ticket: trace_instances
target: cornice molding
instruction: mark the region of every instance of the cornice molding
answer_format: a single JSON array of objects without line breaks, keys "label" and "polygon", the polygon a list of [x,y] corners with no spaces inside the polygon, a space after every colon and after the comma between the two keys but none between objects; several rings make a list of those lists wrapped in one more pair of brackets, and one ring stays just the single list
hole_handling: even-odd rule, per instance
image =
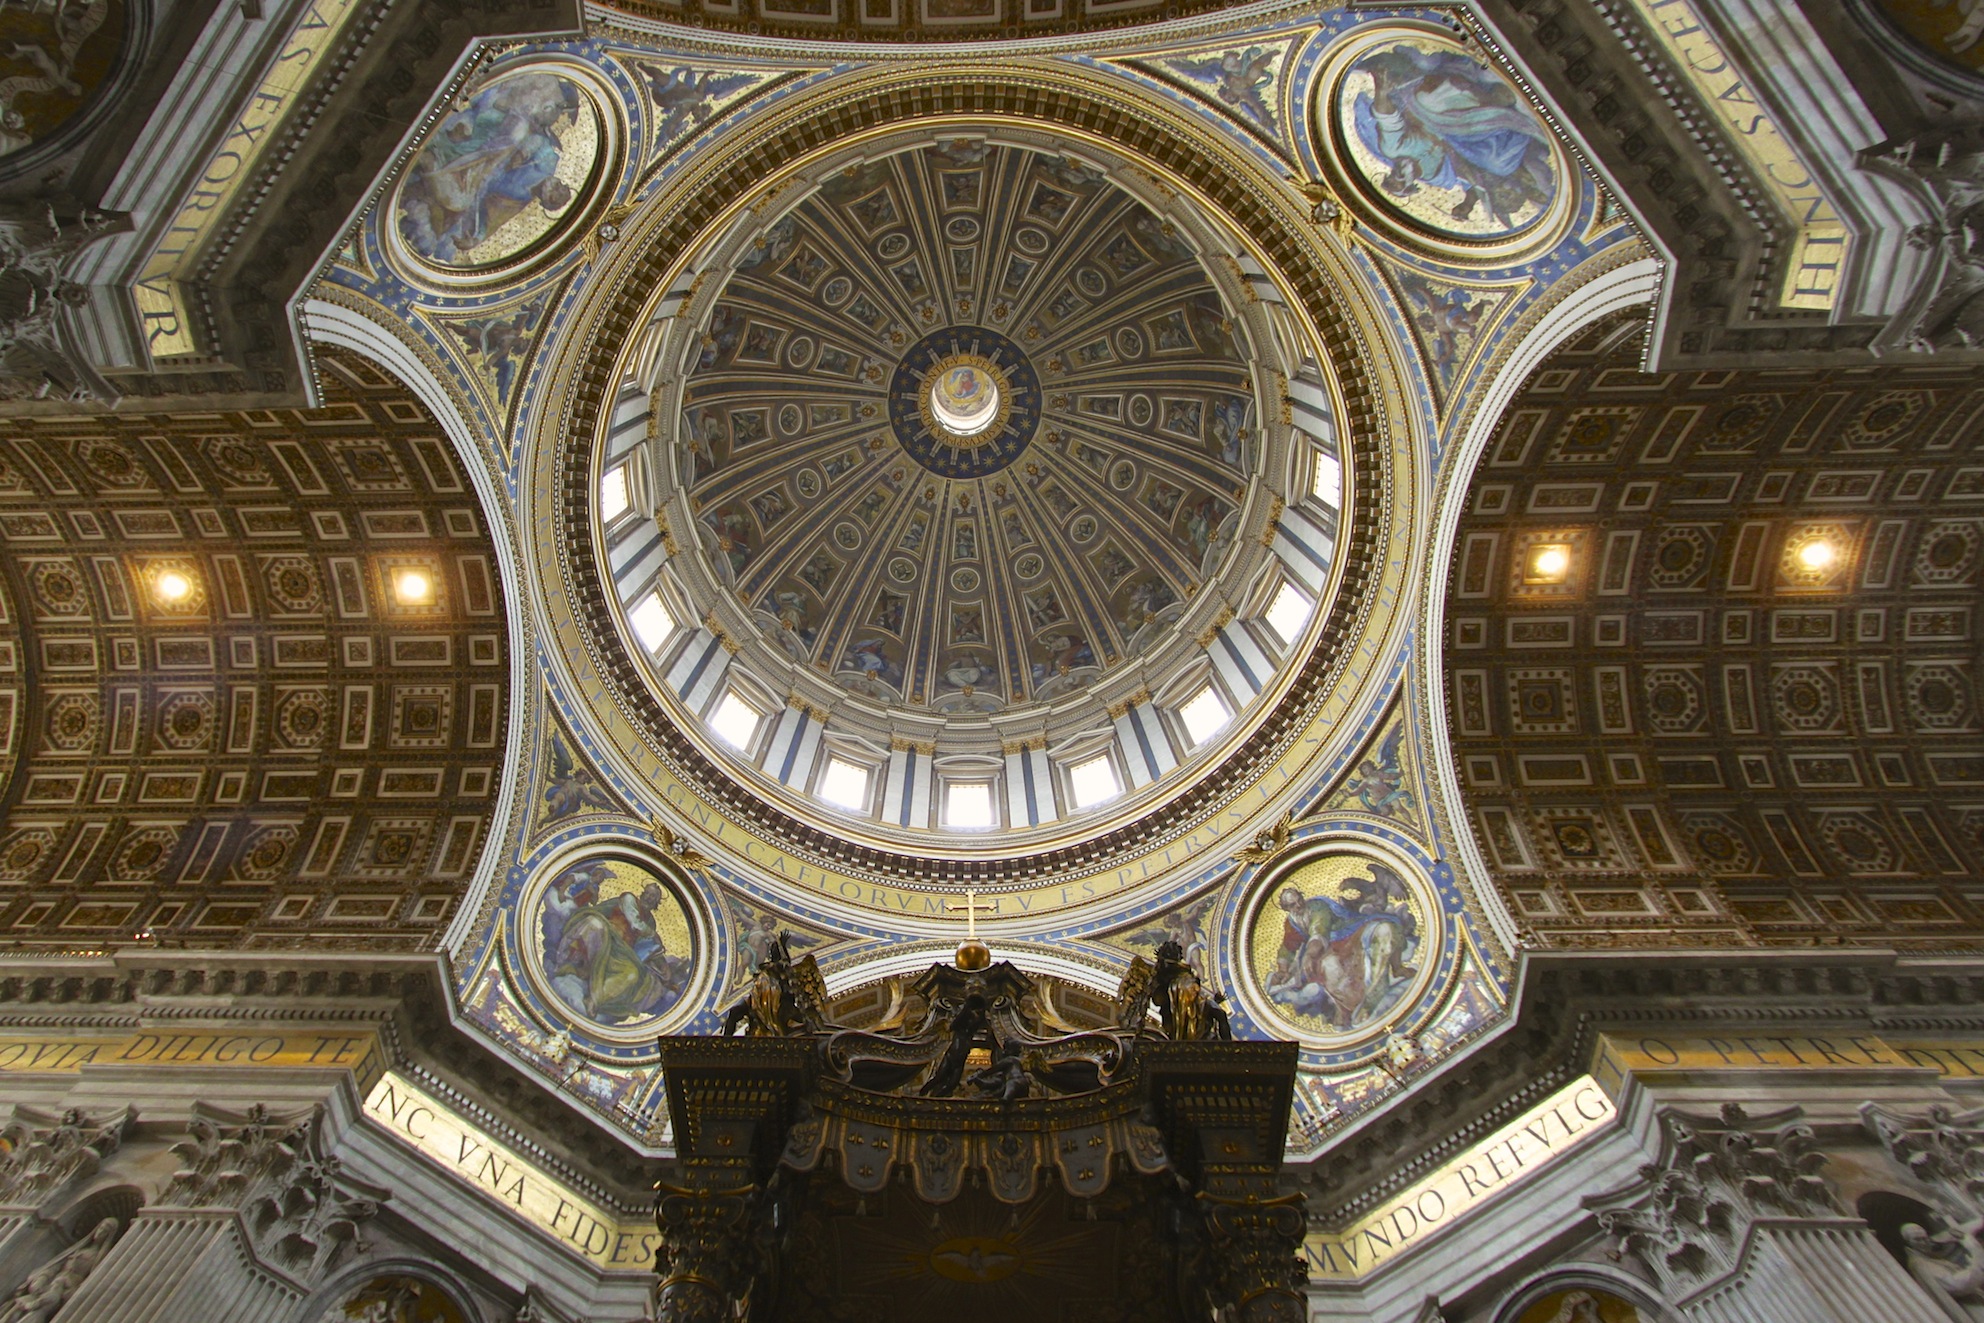
[{"label": "cornice molding", "polygon": [[653,1180],[668,1170],[659,1149],[635,1146],[577,1100],[561,1096],[476,1033],[454,1002],[449,964],[442,954],[308,956],[288,952],[276,957],[125,948],[111,953],[0,959],[0,1032],[115,1030],[159,1025],[299,1024],[375,1028],[386,1064],[446,1099],[479,1126],[609,1206],[635,1213],[646,1208]]}]

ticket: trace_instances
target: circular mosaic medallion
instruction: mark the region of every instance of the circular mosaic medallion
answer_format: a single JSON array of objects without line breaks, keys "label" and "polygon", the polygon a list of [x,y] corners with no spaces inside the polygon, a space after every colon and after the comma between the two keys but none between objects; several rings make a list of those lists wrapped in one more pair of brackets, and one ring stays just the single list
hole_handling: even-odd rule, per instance
[{"label": "circular mosaic medallion", "polygon": [[1848,7],[1863,14],[1869,10],[1911,42],[1911,51],[1927,51],[1940,63],[1955,66],[1973,75],[1984,74],[1984,43],[1978,39],[1984,31],[1984,21],[1975,5],[1949,4],[1944,0],[1873,0],[1863,9],[1858,6]]},{"label": "circular mosaic medallion", "polygon": [[329,1305],[316,1319],[316,1323],[344,1323],[356,1319],[394,1319],[417,1320],[421,1323],[465,1323],[469,1316],[447,1291],[425,1279],[404,1275],[372,1277],[356,1290]]},{"label": "circular mosaic medallion", "polygon": [[564,231],[567,221],[584,209],[597,183],[606,135],[605,117],[593,96],[577,80],[540,68],[499,74],[463,99],[434,129],[407,172],[394,203],[394,222],[405,249],[421,262],[447,273],[469,273],[506,265],[538,249]]},{"label": "circular mosaic medallion", "polygon": [[1261,890],[1246,933],[1243,955],[1252,991],[1272,1016],[1288,1025],[1306,1042],[1350,1040],[1375,1032],[1417,1001],[1415,991],[1429,981],[1437,955],[1437,904],[1424,883],[1412,872],[1373,855],[1337,847],[1304,857],[1276,872]]},{"label": "circular mosaic medallion", "polygon": [[522,936],[531,966],[550,995],[572,1015],[611,1033],[650,1030],[675,1009],[695,980],[698,951],[688,909],[672,885],[647,866],[629,859],[592,857],[563,866],[527,896],[522,912],[528,916]]},{"label": "circular mosaic medallion", "polygon": [[1347,64],[1332,96],[1335,138],[1349,171],[1375,205],[1415,230],[1440,238],[1490,244],[1512,239],[1537,227],[1569,192],[1561,155],[1550,131],[1502,74],[1456,43],[1430,33],[1403,32],[1377,40]]},{"label": "circular mosaic medallion", "polygon": [[949,327],[914,344],[899,363],[890,385],[889,420],[902,447],[927,470],[950,479],[981,477],[1007,467],[1026,449],[1039,422],[1040,396],[1036,374],[1028,357],[1008,338],[980,327]]},{"label": "circular mosaic medallion", "polygon": [[1577,1323],[1640,1323],[1645,1316],[1634,1303],[1609,1291],[1580,1287],[1575,1289],[1552,1291],[1531,1303],[1515,1316],[1515,1323],[1555,1323],[1559,1320],[1573,1320]]}]

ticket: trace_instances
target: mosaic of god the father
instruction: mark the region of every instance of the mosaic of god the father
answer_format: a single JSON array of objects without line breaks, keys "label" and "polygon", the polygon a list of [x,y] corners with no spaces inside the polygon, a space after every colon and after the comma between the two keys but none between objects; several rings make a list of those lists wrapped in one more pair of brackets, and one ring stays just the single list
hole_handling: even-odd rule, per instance
[{"label": "mosaic of god the father", "polygon": [[552,880],[543,894],[540,923],[542,965],[554,991],[576,1013],[610,1026],[661,1015],[674,1006],[692,979],[693,963],[687,921],[679,901],[654,877],[635,865],[621,861],[591,861],[570,867]]},{"label": "mosaic of god the father", "polygon": [[1368,862],[1369,877],[1346,877],[1338,886],[1339,895],[1307,895],[1295,885],[1285,886],[1276,898],[1284,923],[1279,953],[1265,989],[1271,999],[1299,1016],[1319,1018],[1340,1029],[1356,1029],[1385,1013],[1405,991],[1418,968],[1408,963],[1418,954],[1420,925],[1404,880],[1384,863]]}]

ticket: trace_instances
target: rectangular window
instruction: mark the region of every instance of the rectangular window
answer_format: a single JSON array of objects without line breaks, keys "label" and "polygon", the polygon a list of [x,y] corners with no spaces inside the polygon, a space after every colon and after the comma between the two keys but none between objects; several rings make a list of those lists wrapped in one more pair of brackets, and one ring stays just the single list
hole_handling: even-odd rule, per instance
[{"label": "rectangular window", "polygon": [[944,826],[954,829],[986,829],[996,826],[991,785],[986,782],[960,782],[948,784],[945,801]]},{"label": "rectangular window", "polygon": [[1285,646],[1292,646],[1300,637],[1309,619],[1314,604],[1289,582],[1283,582],[1270,604],[1265,614],[1266,621]]},{"label": "rectangular window", "polygon": [[1326,505],[1338,508],[1341,504],[1341,466],[1339,460],[1319,450],[1315,454],[1315,461],[1312,476],[1311,494]]},{"label": "rectangular window", "polygon": [[630,505],[627,466],[623,464],[606,473],[601,480],[600,499],[600,509],[603,522],[610,522],[626,511]]},{"label": "rectangular window", "polygon": [[761,714],[731,691],[724,694],[709,718],[711,728],[722,739],[741,751],[747,751],[762,719]]},{"label": "rectangular window", "polygon": [[868,807],[870,773],[866,768],[838,757],[830,757],[819,783],[819,796],[829,803],[851,810],[862,811]]},{"label": "rectangular window", "polygon": [[630,612],[631,623],[640,642],[651,653],[663,646],[676,631],[676,622],[659,596],[652,593]]},{"label": "rectangular window", "polygon": [[1112,761],[1106,753],[1071,766],[1069,770],[1070,784],[1076,807],[1083,809],[1103,803],[1116,797],[1121,793],[1121,783]]},{"label": "rectangular window", "polygon": [[1204,742],[1224,727],[1231,715],[1225,703],[1209,684],[1179,709],[1179,715],[1194,746]]}]

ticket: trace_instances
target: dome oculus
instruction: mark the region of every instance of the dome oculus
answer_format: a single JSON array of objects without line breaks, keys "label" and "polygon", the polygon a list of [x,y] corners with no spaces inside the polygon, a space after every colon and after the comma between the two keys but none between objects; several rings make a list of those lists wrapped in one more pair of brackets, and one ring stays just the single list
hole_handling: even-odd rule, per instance
[{"label": "dome oculus", "polygon": [[937,424],[954,437],[962,439],[980,435],[995,421],[1002,395],[998,380],[988,364],[954,360],[931,371],[926,391],[929,408]]},{"label": "dome oculus", "polygon": [[1027,356],[1009,338],[982,327],[954,326],[927,337],[905,354],[892,376],[889,412],[892,431],[901,448],[930,473],[953,479],[978,478],[1006,468],[1029,446],[1040,419],[1040,394],[1035,371]]}]

